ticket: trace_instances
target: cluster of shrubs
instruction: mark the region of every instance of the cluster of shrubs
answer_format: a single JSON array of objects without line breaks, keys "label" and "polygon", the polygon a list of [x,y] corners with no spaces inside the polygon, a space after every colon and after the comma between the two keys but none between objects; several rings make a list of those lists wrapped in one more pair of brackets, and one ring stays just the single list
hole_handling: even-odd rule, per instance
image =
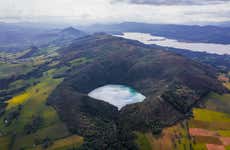
[{"label": "cluster of shrubs", "polygon": [[24,131],[27,135],[28,134],[34,133],[39,129],[43,122],[43,121],[42,117],[38,116],[36,117],[34,117],[31,123],[26,125],[25,124]]},{"label": "cluster of shrubs", "polygon": [[45,149],[49,147],[53,144],[53,142],[50,138],[46,137],[46,138],[42,140],[42,147]]},{"label": "cluster of shrubs", "polygon": [[42,138],[38,137],[34,139],[34,146],[41,145],[43,149],[47,149],[49,147],[53,145],[53,140],[47,136],[48,137]]},{"label": "cluster of shrubs", "polygon": [[176,87],[173,87],[167,91],[162,95],[162,98],[168,102],[172,105],[179,111],[185,114],[189,112],[194,104],[196,103],[199,97],[195,96],[197,95],[196,92],[187,87],[178,85],[174,86]]},{"label": "cluster of shrubs", "polygon": [[7,115],[3,120],[5,125],[5,126],[9,126],[12,122],[13,120],[18,119],[18,118],[20,114],[21,109],[22,111],[22,107],[20,104],[19,107],[15,110],[11,112],[8,114]]},{"label": "cluster of shrubs", "polygon": [[134,143],[136,137],[135,136],[131,130],[120,127],[119,126],[114,124],[114,129],[111,125],[110,127],[106,126],[101,126],[99,130],[98,128],[93,134],[85,136],[83,145],[77,150],[87,150],[91,149],[96,150],[120,150],[118,149],[127,150],[138,150],[138,147],[135,142]]},{"label": "cluster of shrubs", "polygon": [[152,134],[156,135],[161,134],[163,127],[162,123],[158,120],[154,120],[156,121],[151,121],[149,125],[151,130]]},{"label": "cluster of shrubs", "polygon": [[6,105],[8,104],[5,103],[0,101],[0,117],[4,114]]}]

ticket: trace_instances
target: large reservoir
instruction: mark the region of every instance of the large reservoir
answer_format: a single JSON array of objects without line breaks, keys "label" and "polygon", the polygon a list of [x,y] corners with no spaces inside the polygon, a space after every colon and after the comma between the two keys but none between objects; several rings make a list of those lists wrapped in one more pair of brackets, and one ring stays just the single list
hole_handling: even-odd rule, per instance
[{"label": "large reservoir", "polygon": [[117,36],[129,39],[136,40],[137,40],[145,44],[154,44],[167,47],[172,47],[182,49],[187,49],[187,50],[203,52],[211,53],[223,55],[224,54],[229,54],[230,56],[230,45],[228,44],[224,44],[206,43],[197,43],[185,42],[172,39],[164,38],[166,37],[155,36],[147,33],[131,32],[126,32],[122,34],[124,35],[117,35]]}]

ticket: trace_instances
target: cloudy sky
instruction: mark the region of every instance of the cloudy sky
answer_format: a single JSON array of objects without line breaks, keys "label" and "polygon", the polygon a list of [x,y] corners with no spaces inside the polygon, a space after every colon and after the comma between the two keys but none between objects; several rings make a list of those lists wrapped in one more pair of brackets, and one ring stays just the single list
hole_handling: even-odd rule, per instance
[{"label": "cloudy sky", "polygon": [[0,21],[13,21],[17,20],[26,21],[56,21],[71,22],[83,24],[94,23],[110,23],[117,22],[130,21],[154,23],[166,23],[189,24],[199,24],[209,22],[217,22],[230,21],[230,0],[0,0]]}]

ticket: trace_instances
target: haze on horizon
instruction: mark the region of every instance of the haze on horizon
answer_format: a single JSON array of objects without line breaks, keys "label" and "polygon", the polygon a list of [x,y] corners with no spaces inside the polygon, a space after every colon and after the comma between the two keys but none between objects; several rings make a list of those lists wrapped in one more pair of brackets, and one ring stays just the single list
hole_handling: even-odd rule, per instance
[{"label": "haze on horizon", "polygon": [[0,0],[0,21],[7,22],[23,22],[27,21],[34,22],[62,22],[83,24],[104,23],[114,23],[128,21],[155,23],[191,24],[205,24],[223,22],[230,21],[230,0],[76,0],[19,0]]}]

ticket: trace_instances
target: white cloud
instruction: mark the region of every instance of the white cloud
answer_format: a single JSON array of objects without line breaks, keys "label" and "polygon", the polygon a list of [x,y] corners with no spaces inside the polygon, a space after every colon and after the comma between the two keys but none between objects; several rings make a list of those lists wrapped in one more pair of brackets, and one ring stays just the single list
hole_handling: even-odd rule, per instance
[{"label": "white cloud", "polygon": [[157,5],[201,5],[214,4],[218,4],[230,1],[228,0],[112,0],[113,3],[120,2],[132,3],[136,4],[140,4]]},{"label": "white cloud", "polygon": [[230,21],[230,2],[225,2],[217,4],[197,5],[153,5],[143,4],[117,3],[112,3],[108,0],[6,0],[0,0],[0,18],[6,18],[13,17],[20,18],[25,21],[30,20],[41,21],[39,20],[47,21],[51,20],[56,21],[70,22],[83,23],[99,23],[130,21],[146,22],[155,23],[194,23],[209,22]]}]

